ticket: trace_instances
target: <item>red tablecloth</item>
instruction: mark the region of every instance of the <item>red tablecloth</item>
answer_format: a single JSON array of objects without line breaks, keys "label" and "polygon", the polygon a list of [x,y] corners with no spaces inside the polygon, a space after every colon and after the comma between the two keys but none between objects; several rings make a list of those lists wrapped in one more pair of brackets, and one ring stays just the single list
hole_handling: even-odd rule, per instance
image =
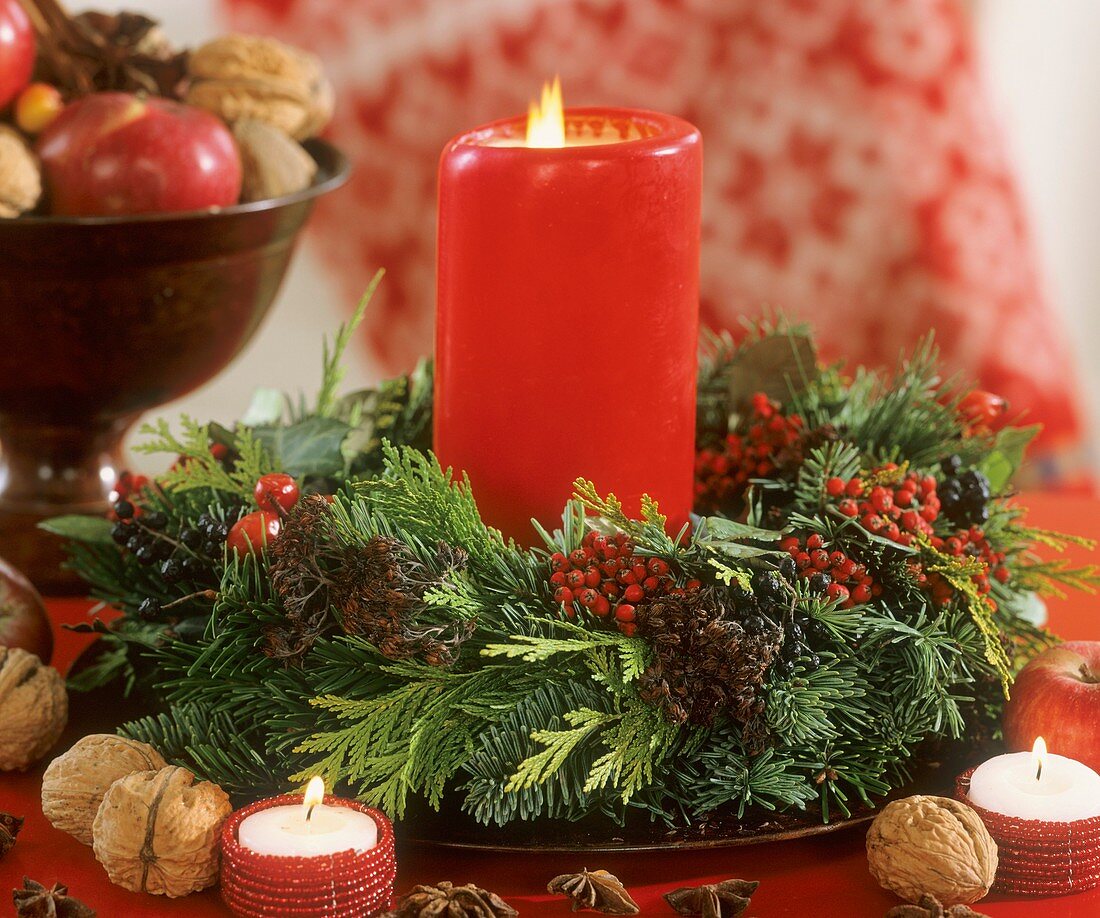
[{"label": "red tablecloth", "polygon": [[[878,888],[866,869],[863,830],[854,829],[815,839],[717,851],[615,855],[489,855],[428,848],[400,849],[398,887],[402,892],[414,884],[448,879],[458,883],[473,882],[499,893],[525,916],[566,916],[569,912],[566,900],[545,893],[545,884],[552,876],[584,867],[610,869],[626,883],[645,915],[672,915],[660,896],[669,889],[733,876],[762,881],[748,914],[754,916],[818,916],[822,918],[877,918],[898,901]],[[215,889],[180,900],[168,900],[123,891],[111,885],[90,850],[50,826],[42,816],[39,801],[41,769],[22,775],[0,775],[0,810],[27,817],[16,847],[0,863],[0,901],[8,901],[8,890],[28,875],[48,885],[56,880],[67,883],[71,892],[98,910],[100,918],[140,918],[146,916],[227,916]],[[992,897],[979,907],[993,918],[1096,918],[1100,913],[1099,889],[1075,896],[1037,901]],[[1033,524],[1100,538],[1100,501],[1068,496],[1036,495],[1030,498]],[[1067,639],[1100,639],[1100,619],[1095,612],[1097,599],[1079,595],[1051,603],[1051,628]],[[80,652],[88,638],[60,631],[54,663],[64,668]],[[74,600],[56,600],[49,603],[56,621],[76,621],[84,615],[88,604]],[[1075,551],[1076,561],[1087,561],[1087,552]]]}]

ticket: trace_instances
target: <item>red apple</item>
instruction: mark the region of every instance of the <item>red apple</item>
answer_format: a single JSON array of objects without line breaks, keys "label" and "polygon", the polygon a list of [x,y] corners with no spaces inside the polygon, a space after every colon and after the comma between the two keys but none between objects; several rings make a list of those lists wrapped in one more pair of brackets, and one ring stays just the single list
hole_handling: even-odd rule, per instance
[{"label": "red apple", "polygon": [[1004,710],[1003,724],[1006,743],[1011,751],[1030,751],[1036,736],[1043,736],[1050,752],[1073,758],[1100,772],[1100,641],[1079,641],[1060,644],[1039,654],[1021,670],[1012,688],[1011,697]]},{"label": "red apple", "polygon": [[100,93],[85,96],[69,104],[42,134],[36,147],[42,162],[52,213],[63,215],[115,215],[207,209],[235,204],[239,197],[241,185],[241,159],[231,132],[219,119],[204,110],[159,98],[142,98],[128,93]]},{"label": "red apple", "polygon": [[29,580],[7,562],[0,558],[0,645],[15,648],[20,648],[35,654],[46,664],[52,656],[53,637],[48,617],[41,598]]},{"label": "red apple", "polygon": [[36,55],[36,40],[34,28],[19,0],[0,0],[0,109],[4,108],[27,84],[31,77]]}]

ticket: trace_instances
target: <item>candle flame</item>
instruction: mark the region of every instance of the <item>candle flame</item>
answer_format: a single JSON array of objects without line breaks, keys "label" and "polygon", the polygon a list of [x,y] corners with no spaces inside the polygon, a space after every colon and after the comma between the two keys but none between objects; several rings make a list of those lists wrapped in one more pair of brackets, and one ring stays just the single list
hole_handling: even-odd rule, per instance
[{"label": "candle flame", "polygon": [[1036,781],[1040,780],[1047,751],[1045,740],[1039,735],[1035,740],[1033,745],[1032,754],[1033,760],[1036,765]]},{"label": "candle flame", "polygon": [[532,100],[529,107],[526,135],[526,147],[559,148],[565,146],[564,112],[560,79],[556,76],[552,84],[544,83],[540,101]]},{"label": "candle flame", "polygon": [[309,782],[306,789],[303,801],[303,805],[306,811],[306,819],[309,820],[315,807],[323,802],[325,792],[325,788],[323,778],[319,776],[315,776]]}]

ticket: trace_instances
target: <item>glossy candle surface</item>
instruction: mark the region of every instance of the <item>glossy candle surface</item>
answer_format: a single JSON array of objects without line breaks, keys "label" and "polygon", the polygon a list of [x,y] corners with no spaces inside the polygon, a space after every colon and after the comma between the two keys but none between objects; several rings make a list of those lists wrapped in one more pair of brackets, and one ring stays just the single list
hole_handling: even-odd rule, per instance
[{"label": "glossy candle surface", "polygon": [[349,850],[366,851],[374,847],[377,841],[377,826],[369,815],[347,807],[318,804],[307,822],[305,806],[293,804],[260,810],[250,815],[241,822],[238,832],[239,844],[257,854],[303,857],[321,856]]},{"label": "glossy candle surface", "polygon": [[1082,763],[1060,755],[1050,754],[1044,756],[1041,773],[1038,778],[1035,756],[1028,751],[997,756],[978,766],[971,775],[968,796],[974,804],[992,812],[1011,817],[1052,822],[1068,822],[1100,816],[1100,775]]},{"label": "glossy candle surface", "polygon": [[565,148],[526,148],[523,119],[498,122],[451,140],[442,154],[439,185],[438,290],[436,338],[435,448],[443,465],[468,472],[485,520],[525,543],[535,541],[531,517],[553,529],[579,475],[590,478],[602,492],[614,492],[634,514],[644,492],[656,499],[674,527],[685,522],[691,509],[694,448],[701,146],[698,130],[682,120],[662,114],[614,109],[574,109],[567,111]]}]

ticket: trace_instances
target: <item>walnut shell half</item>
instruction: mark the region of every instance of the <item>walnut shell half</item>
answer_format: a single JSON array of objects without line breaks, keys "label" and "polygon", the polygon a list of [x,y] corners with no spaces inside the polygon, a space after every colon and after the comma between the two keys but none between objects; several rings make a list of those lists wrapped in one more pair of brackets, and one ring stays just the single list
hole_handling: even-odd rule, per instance
[{"label": "walnut shell half", "polygon": [[68,702],[63,679],[56,669],[44,665],[37,656],[21,649],[0,646],[0,771],[24,770],[37,761],[57,742],[67,722]]},{"label": "walnut shell half", "polygon": [[135,772],[162,769],[168,764],[153,747],[145,743],[109,734],[94,734],[83,737],[65,753],[52,761],[44,773],[42,784],[42,812],[56,828],[66,832],[84,844],[92,845],[92,826],[106,791],[117,780]]},{"label": "walnut shell half", "polygon": [[221,825],[232,809],[228,797],[220,787],[208,782],[194,783],[194,774],[183,768],[170,766],[157,771],[137,772],[114,782],[107,791],[93,823],[93,850],[112,882],[129,890],[178,897],[209,887],[218,880],[218,836]]},{"label": "walnut shell half", "polygon": [[280,197],[309,187],[317,171],[317,164],[304,148],[285,133],[265,122],[248,119],[237,122],[232,128],[240,152],[242,165],[242,202],[252,202]]},{"label": "walnut shell half", "polygon": [[33,209],[37,204],[42,192],[41,174],[37,160],[30,148],[19,133],[7,125],[0,124],[0,218],[13,218]]},{"label": "walnut shell half", "polygon": [[867,852],[870,871],[879,883],[908,902],[915,903],[925,894],[932,895],[945,906],[975,902],[986,895],[994,881],[998,860],[996,845],[975,811],[964,803],[943,797],[917,795],[890,803],[875,819],[867,835]]},{"label": "walnut shell half", "polygon": [[193,51],[187,66],[192,80],[185,99],[188,103],[212,112],[230,124],[246,119],[264,121],[299,140],[318,134],[331,118],[334,106],[334,93],[317,57],[268,37],[232,34],[213,40]]}]

